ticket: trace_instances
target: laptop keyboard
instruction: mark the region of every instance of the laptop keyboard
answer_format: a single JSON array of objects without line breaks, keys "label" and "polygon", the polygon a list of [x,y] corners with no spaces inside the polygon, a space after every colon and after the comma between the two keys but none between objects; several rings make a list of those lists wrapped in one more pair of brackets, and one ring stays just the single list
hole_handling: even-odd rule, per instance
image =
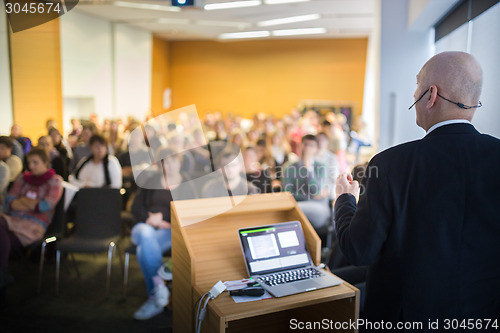
[{"label": "laptop keyboard", "polygon": [[287,283],[303,280],[309,279],[321,276],[323,274],[316,269],[308,267],[310,268],[305,268],[297,270],[278,273],[262,276],[260,278],[262,282],[269,286],[274,286]]}]

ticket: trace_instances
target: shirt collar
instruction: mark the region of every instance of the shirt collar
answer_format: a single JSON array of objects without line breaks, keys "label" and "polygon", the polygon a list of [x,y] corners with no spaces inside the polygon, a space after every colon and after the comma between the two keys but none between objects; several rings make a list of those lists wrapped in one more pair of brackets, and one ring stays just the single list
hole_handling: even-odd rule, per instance
[{"label": "shirt collar", "polygon": [[465,119],[454,119],[452,120],[448,120],[440,122],[432,126],[426,133],[426,136],[434,130],[440,127],[445,125],[462,123],[471,124],[471,122]]}]

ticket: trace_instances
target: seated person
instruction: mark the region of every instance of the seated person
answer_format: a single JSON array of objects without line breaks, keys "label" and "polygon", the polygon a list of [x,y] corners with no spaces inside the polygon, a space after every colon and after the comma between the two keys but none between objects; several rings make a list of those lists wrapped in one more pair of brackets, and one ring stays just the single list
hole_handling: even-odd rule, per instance
[{"label": "seated person", "polygon": [[257,187],[260,193],[272,193],[272,180],[270,176],[269,168],[263,168],[259,162],[257,153],[255,147],[250,146],[245,149],[243,154],[246,176],[247,181]]},{"label": "seated person", "polygon": [[15,155],[12,155],[13,141],[10,137],[4,136],[0,136],[0,160],[6,163],[9,168],[9,173],[10,175],[9,182],[14,182],[21,172],[23,168],[23,164],[21,159]]},{"label": "seated person", "polygon": [[191,144],[190,151],[193,157],[194,161],[194,165],[191,180],[202,176],[210,172],[212,168],[210,158],[210,152],[208,148],[204,134],[202,130],[199,128],[193,131],[193,143]]},{"label": "seated person", "polygon": [[20,249],[38,240],[42,239],[48,226],[51,222],[55,208],[62,194],[62,178],[55,174],[54,170],[49,168],[50,164],[48,154],[42,149],[34,148],[26,155],[29,170],[16,180],[5,200],[6,213],[0,214],[0,295],[5,287],[8,280],[7,268],[9,255],[13,250]]},{"label": "seated person", "polygon": [[122,184],[122,172],[120,164],[116,157],[108,154],[107,149],[108,145],[106,139],[100,135],[96,134],[91,137],[89,142],[92,155],[83,158],[77,166],[74,175],[69,175],[69,182],[74,185],[80,188],[87,187],[92,187],[96,188],[100,187],[121,188]]},{"label": "seated person", "polygon": [[335,198],[335,189],[336,179],[339,173],[339,165],[337,155],[332,152],[328,149],[329,142],[329,138],[325,132],[321,132],[317,134],[318,144],[318,152],[316,155],[315,160],[325,165],[327,174],[327,183],[329,195],[329,200],[334,202]]},{"label": "seated person", "polygon": [[127,151],[123,152],[118,158],[122,169],[122,186],[126,191],[123,196],[124,202],[128,202],[129,200],[138,188],[136,181],[134,177],[134,172],[136,175],[150,166],[151,159],[149,153],[148,148],[145,143],[145,139],[142,131],[140,132],[132,130],[131,134],[128,137]]},{"label": "seated person", "polygon": [[11,128],[11,130],[10,137],[14,140],[18,141],[22,147],[22,149],[23,155],[28,153],[31,150],[32,144],[31,140],[29,138],[22,135],[22,130],[20,125],[18,124],[14,124]]},{"label": "seated person", "polygon": [[301,159],[297,162],[287,167],[284,173],[283,190],[291,192],[297,202],[299,207],[304,213],[316,230],[321,230],[328,226],[328,222],[331,217],[331,209],[328,202],[328,195],[326,166],[314,160],[318,149],[318,139],[313,135],[304,135],[301,141]]},{"label": "seated person", "polygon": [[[73,156],[70,165],[70,172],[74,172],[81,160],[91,154],[90,140],[93,135],[97,134],[97,130],[96,126],[92,123],[88,123],[83,126],[82,132],[80,138],[81,141],[72,149]],[[57,143],[54,141],[55,145]]]},{"label": "seated person", "polygon": [[179,133],[175,132],[169,136],[168,141],[168,147],[172,148],[177,152],[182,154],[182,170],[187,174],[192,175],[194,170],[195,162],[194,158],[191,152],[185,148],[185,137]]},{"label": "seated person", "polygon": [[[162,265],[162,254],[171,248],[171,231],[170,227],[171,215],[170,205],[173,200],[191,199],[196,198],[196,192],[194,188],[180,172],[181,168],[181,158],[176,152],[168,148],[160,148],[159,153],[165,156],[162,165],[164,174],[160,172],[149,179],[145,187],[140,189],[132,204],[132,213],[137,223],[132,229],[132,241],[137,247],[137,259],[144,275],[148,295],[148,299],[134,314],[134,319],[145,320],[157,315],[163,311],[168,302],[169,293],[162,278],[158,275],[158,271]],[[162,189],[157,189],[160,184]]]},{"label": "seated person", "polygon": [[243,164],[237,153],[231,149],[225,149],[217,155],[215,168],[223,175],[225,187],[221,183],[221,178],[217,177],[207,182],[203,187],[201,193],[201,197],[205,198],[214,197],[218,197],[238,195],[258,194],[258,188],[246,180],[245,174],[243,172]]},{"label": "seated person", "polygon": [[52,139],[53,144],[54,148],[58,151],[59,155],[65,160],[67,169],[69,170],[70,164],[73,157],[73,155],[71,147],[67,144],[62,136],[59,131],[55,128],[51,128],[48,132],[48,134]]},{"label": "seated person", "polygon": [[6,163],[2,161],[0,161],[0,212],[4,211],[3,210],[3,204],[8,184],[9,184],[10,172],[8,167]]},{"label": "seated person", "polygon": [[38,140],[38,147],[44,149],[49,155],[51,163],[51,166],[57,174],[61,176],[64,180],[68,180],[68,173],[66,160],[62,157],[60,155],[57,149],[54,147],[52,139],[49,135],[44,135],[46,136],[41,136]]}]

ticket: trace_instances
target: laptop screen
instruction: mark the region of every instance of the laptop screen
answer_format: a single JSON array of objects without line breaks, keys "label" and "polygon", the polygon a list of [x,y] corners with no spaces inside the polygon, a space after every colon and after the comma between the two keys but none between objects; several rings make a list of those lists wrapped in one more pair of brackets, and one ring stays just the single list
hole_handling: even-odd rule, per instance
[{"label": "laptop screen", "polygon": [[312,264],[308,254],[302,229],[299,221],[288,222],[258,227],[239,229],[239,235],[249,275],[259,275],[306,266]]}]

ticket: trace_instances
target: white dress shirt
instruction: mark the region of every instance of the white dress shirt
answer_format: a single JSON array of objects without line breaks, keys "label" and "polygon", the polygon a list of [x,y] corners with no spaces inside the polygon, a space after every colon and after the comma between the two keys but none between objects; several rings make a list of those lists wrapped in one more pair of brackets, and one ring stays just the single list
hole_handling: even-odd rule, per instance
[{"label": "white dress shirt", "polygon": [[454,120],[449,120],[440,122],[432,126],[426,133],[426,135],[427,135],[435,129],[445,125],[452,124],[462,123],[471,124],[471,122],[465,119],[452,119]]}]

